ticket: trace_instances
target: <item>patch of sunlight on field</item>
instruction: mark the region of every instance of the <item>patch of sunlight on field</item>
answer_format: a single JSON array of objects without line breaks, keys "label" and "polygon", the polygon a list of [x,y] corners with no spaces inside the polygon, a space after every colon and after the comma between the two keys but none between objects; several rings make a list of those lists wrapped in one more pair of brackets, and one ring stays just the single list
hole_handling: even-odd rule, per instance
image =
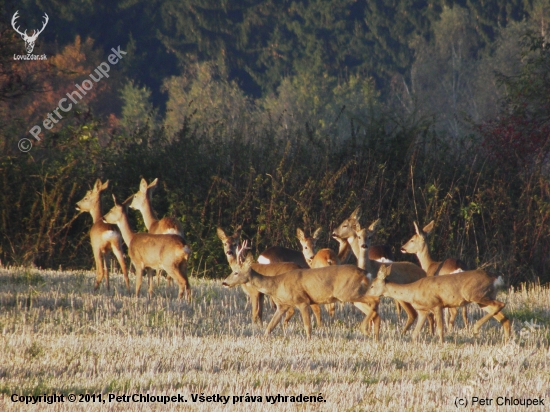
[{"label": "patch of sunlight on field", "polygon": [[[251,324],[249,307],[241,289],[223,289],[219,281],[190,278],[193,295],[191,303],[176,300],[177,288],[169,289],[163,278],[149,301],[144,289],[139,299],[128,295],[120,274],[113,275],[109,293],[103,286],[97,293],[93,291],[94,273],[84,271],[64,272],[19,268],[0,268],[0,409],[34,411],[111,410],[115,411],[168,410],[305,410],[356,411],[451,410],[457,397],[543,397],[550,404],[550,354],[548,350],[550,317],[550,290],[536,285],[499,294],[507,304],[504,311],[513,320],[514,344],[504,346],[501,326],[493,319],[485,325],[479,338],[474,338],[458,318],[454,331],[447,331],[445,345],[439,345],[436,338],[424,333],[417,344],[411,343],[410,333],[403,337],[399,333],[404,323],[404,315],[398,320],[393,301],[384,299],[381,306],[382,325],[380,343],[357,330],[363,315],[352,305],[338,305],[335,317],[330,319],[323,311],[326,327],[314,328],[312,340],[306,340],[299,312],[295,315],[286,331],[279,326],[270,337],[263,337],[264,327]],[[53,393],[126,394],[182,395],[188,403],[164,405],[155,403],[68,403],[27,405],[10,401],[12,394],[36,395]],[[267,403],[266,395],[322,395],[326,403]],[[230,395],[229,404],[192,402],[191,394]],[[232,395],[262,396],[262,402],[232,402]],[[471,322],[481,316],[481,311],[471,304],[469,312]],[[266,300],[264,323],[274,312]]]}]

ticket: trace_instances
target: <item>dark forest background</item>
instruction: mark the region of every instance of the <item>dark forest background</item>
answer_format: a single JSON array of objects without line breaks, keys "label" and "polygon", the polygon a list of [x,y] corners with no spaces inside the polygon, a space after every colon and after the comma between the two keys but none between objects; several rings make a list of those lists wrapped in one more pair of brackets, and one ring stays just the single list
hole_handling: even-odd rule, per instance
[{"label": "dark forest background", "polygon": [[[207,276],[223,276],[228,270],[215,229],[218,225],[230,231],[242,223],[257,252],[274,243],[297,248],[296,226],[309,231],[321,226],[326,229],[322,244],[337,248],[328,234],[359,205],[363,210],[363,225],[381,217],[384,224],[375,241],[390,243],[400,259],[415,261],[415,256],[399,256],[400,245],[412,235],[414,219],[422,225],[435,218],[436,226],[431,245],[435,259],[459,255],[472,267],[483,266],[507,275],[512,284],[538,279],[550,281],[550,193],[549,189],[550,87],[550,1],[533,0],[437,1],[325,0],[310,1],[236,0],[0,1],[0,259],[3,264],[36,265],[41,267],[92,268],[93,261],[87,233],[92,217],[78,214],[74,207],[97,178],[112,182],[102,201],[104,213],[112,206],[111,192],[123,199],[138,190],[140,178],[161,180],[152,203],[159,216],[170,215],[180,218],[192,247],[194,272]],[[25,154],[16,147],[32,126],[41,122],[67,92],[72,92],[118,45],[129,54],[61,121]],[[18,9],[21,28],[40,28],[44,11],[51,17],[33,52],[48,55],[48,61],[15,61],[13,54],[25,54],[24,43],[11,27],[11,18]],[[130,212],[135,229],[144,230],[140,214]]]}]

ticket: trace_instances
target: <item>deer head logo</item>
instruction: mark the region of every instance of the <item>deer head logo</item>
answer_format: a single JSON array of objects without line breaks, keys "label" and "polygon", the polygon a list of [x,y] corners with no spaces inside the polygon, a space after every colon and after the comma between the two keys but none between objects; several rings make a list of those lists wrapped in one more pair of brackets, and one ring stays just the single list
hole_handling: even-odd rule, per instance
[{"label": "deer head logo", "polygon": [[39,34],[43,31],[47,24],[49,20],[48,14],[44,13],[44,20],[42,28],[39,30],[34,29],[33,35],[29,36],[26,34],[27,30],[21,32],[17,26],[16,28],[16,20],[19,18],[18,11],[16,11],[12,18],[12,26],[17,33],[20,34],[26,45],[26,50],[28,54],[31,54],[34,48],[36,40]]}]

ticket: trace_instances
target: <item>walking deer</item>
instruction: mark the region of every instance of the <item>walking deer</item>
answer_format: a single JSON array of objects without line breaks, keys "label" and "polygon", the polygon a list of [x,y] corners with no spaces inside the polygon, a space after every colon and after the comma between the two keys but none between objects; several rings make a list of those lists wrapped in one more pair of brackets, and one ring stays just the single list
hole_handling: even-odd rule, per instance
[{"label": "walking deer", "polygon": [[473,333],[477,336],[482,325],[492,317],[501,323],[504,331],[505,339],[509,340],[511,327],[509,319],[501,312],[505,304],[496,300],[497,289],[504,284],[502,277],[495,277],[482,270],[475,270],[458,273],[452,276],[444,276],[426,277],[410,284],[395,284],[388,277],[392,269],[391,266],[381,266],[376,278],[372,283],[368,292],[368,296],[386,296],[410,303],[420,316],[412,336],[413,341],[416,341],[426,318],[430,312],[435,315],[437,331],[440,343],[444,340],[443,308],[459,307],[469,303],[477,303],[487,314],[480,319],[474,324]]},{"label": "walking deer", "polygon": [[76,209],[82,212],[88,212],[92,215],[93,224],[90,230],[90,238],[97,272],[96,276],[95,291],[99,288],[101,281],[105,277],[108,291],[110,287],[109,280],[109,272],[106,259],[110,251],[114,254],[120,265],[127,288],[130,290],[129,281],[126,264],[123,257],[121,234],[115,225],[105,223],[102,218],[101,207],[101,192],[108,187],[109,180],[102,184],[100,179],[97,179],[92,190],[88,190],[83,199],[76,203]]},{"label": "walking deer", "polygon": [[369,280],[365,275],[364,271],[352,265],[329,266],[315,269],[298,269],[276,276],[263,276],[253,269],[253,260],[251,254],[242,260],[243,246],[237,254],[238,259],[232,266],[233,273],[222,282],[225,287],[232,287],[242,284],[249,283],[263,293],[272,297],[276,304],[277,310],[267,327],[265,335],[270,334],[280,321],[284,314],[292,308],[297,307],[301,313],[307,337],[311,338],[311,321],[308,307],[313,304],[324,304],[337,302],[351,302],[367,315],[361,325],[362,332],[367,334],[366,326],[372,320],[374,324],[375,336],[378,340],[380,319],[377,313],[379,298],[366,296],[369,284]]},{"label": "walking deer", "polygon": [[[357,231],[354,237],[348,239],[351,243],[350,245],[357,258],[359,267],[367,271],[368,275],[372,278],[384,264],[368,258],[369,244],[379,223],[379,219],[370,225],[369,228],[361,228],[359,224],[356,225]],[[408,284],[426,277],[426,273],[419,267],[409,262],[396,262],[391,265],[390,278],[392,282],[400,284]],[[401,306],[405,311],[407,315],[407,321],[402,331],[403,335],[408,330],[417,317],[416,311],[406,302],[395,298],[397,310]],[[429,321],[430,332],[433,332],[433,320],[430,316]]]},{"label": "walking deer", "polygon": [[[222,241],[226,257],[230,266],[234,265],[237,261],[237,250],[240,238],[241,226],[239,226],[231,236],[227,235],[222,228],[218,227],[217,232],[218,237]],[[262,322],[263,302],[263,298],[264,294],[258,291],[258,289],[249,283],[241,284],[244,293],[250,298],[253,322]],[[279,262],[277,263],[267,264],[253,263],[252,268],[259,273],[265,276],[275,276],[301,267],[295,263],[289,262]],[[318,326],[322,326],[322,322],[320,308],[318,305],[313,305],[312,310],[316,318]],[[284,323],[286,325],[294,313],[294,309],[288,311]]]},{"label": "walking deer", "polygon": [[[341,239],[348,239],[353,237],[359,226],[359,220],[361,216],[361,210],[358,206],[348,218],[344,220],[340,226],[333,231],[332,235],[336,240]],[[385,263],[390,263],[394,261],[393,253],[389,245],[370,245],[368,252],[369,259]]]},{"label": "walking deer", "polygon": [[[401,251],[404,253],[416,254],[421,266],[426,272],[428,276],[448,275],[462,272],[468,269],[462,260],[449,258],[444,261],[437,262],[431,259],[427,238],[434,228],[434,221],[429,222],[421,231],[415,221],[414,223],[416,234],[402,246]],[[449,308],[449,317],[448,321],[450,329],[453,327],[457,314],[457,308]],[[468,327],[467,306],[462,306],[462,314],[465,327]]]},{"label": "walking deer", "polygon": [[152,270],[165,270],[170,277],[175,280],[179,287],[178,297],[182,298],[185,292],[188,300],[190,299],[191,290],[187,276],[187,265],[189,254],[189,249],[183,240],[179,235],[171,234],[134,233],[130,227],[127,214],[127,208],[131,198],[120,205],[113,194],[114,206],[103,218],[105,222],[117,225],[128,248],[130,258],[136,270],[136,297],[138,297],[142,283],[143,271],[147,268],[149,288],[148,293],[151,298],[153,289]]}]

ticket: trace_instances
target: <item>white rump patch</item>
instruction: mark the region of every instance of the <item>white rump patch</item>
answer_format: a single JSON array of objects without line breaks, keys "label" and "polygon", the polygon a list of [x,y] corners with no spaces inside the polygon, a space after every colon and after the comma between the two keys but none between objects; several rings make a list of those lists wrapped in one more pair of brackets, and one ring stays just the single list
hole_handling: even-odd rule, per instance
[{"label": "white rump patch", "polygon": [[164,234],[172,234],[177,235],[183,238],[183,237],[180,232],[176,229],[174,228],[170,228],[165,231]]},{"label": "white rump patch", "polygon": [[257,260],[258,263],[263,264],[269,264],[271,263],[270,259],[267,258],[261,255],[260,255]]},{"label": "white rump patch", "polygon": [[393,263],[393,261],[384,257],[382,257],[378,259],[375,261],[382,263]]},{"label": "white rump patch", "polygon": [[366,277],[370,280],[368,281],[372,281],[373,280],[373,276],[370,272],[368,273],[367,273]]},{"label": "white rump patch", "polygon": [[463,270],[459,268],[457,269],[456,270],[449,273],[450,274],[454,274],[463,272]]},{"label": "white rump patch", "polygon": [[494,282],[494,287],[497,288],[501,288],[505,286],[505,284],[504,280],[502,276],[499,276]]},{"label": "white rump patch", "polygon": [[187,245],[185,245],[183,250],[184,250],[185,253],[189,255],[193,252],[192,251],[191,248]]}]

